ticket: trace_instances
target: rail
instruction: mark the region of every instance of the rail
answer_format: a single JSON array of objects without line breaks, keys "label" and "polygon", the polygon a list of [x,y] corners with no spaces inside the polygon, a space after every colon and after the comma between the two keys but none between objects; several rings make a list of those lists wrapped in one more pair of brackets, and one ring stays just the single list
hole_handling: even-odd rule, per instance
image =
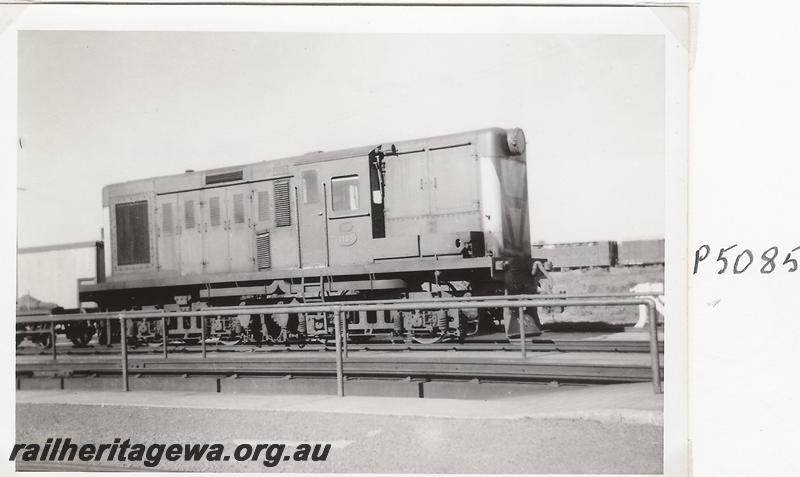
[{"label": "rail", "polygon": [[[201,317],[201,345],[202,357],[206,358],[205,317],[233,316],[246,312],[256,314],[297,313],[320,313],[333,315],[336,355],[337,395],[344,396],[344,384],[343,363],[347,353],[347,328],[343,313],[365,311],[438,310],[444,309],[489,308],[517,309],[520,332],[520,348],[522,360],[527,359],[524,308],[543,307],[646,306],[648,312],[650,355],[653,389],[656,394],[662,393],[661,374],[657,332],[656,303],[651,294],[617,294],[561,295],[519,295],[515,296],[448,298],[411,300],[401,302],[354,302],[319,304],[264,305],[179,311],[129,311],[94,313],[88,316],[84,313],[74,314],[34,316],[17,316],[17,324],[49,323],[53,352],[53,360],[57,358],[55,342],[55,324],[64,322],[111,319],[118,319],[120,324],[123,391],[129,391],[126,320],[145,319],[160,319],[165,330],[166,318],[191,317]],[[164,358],[168,357],[166,333],[162,333],[164,342]]]}]

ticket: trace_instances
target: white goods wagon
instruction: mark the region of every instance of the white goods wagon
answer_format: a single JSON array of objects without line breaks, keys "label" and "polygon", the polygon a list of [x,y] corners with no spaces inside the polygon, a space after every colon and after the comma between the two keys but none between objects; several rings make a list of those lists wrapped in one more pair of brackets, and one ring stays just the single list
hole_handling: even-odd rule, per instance
[{"label": "white goods wagon", "polygon": [[17,249],[17,306],[22,309],[33,307],[53,307],[57,306],[67,309],[74,309],[80,306],[78,295],[78,285],[103,281],[105,274],[103,241],[83,242],[24,248]]}]

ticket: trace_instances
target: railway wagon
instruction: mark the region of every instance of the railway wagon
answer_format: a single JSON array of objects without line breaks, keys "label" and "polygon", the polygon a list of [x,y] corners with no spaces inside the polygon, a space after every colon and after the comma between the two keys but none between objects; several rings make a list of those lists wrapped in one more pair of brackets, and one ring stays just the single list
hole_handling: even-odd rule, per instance
[{"label": "railway wagon", "polygon": [[[104,263],[103,242],[91,241],[54,245],[18,248],[16,264],[17,313],[37,315],[42,314],[75,312],[80,310],[78,291],[79,283],[89,283],[103,280],[105,270]],[[66,336],[80,340],[87,330],[92,331],[91,327],[73,326],[67,322],[64,326]],[[50,345],[50,333],[38,335],[34,334],[26,336],[30,341],[45,345]],[[32,331],[45,326],[37,324],[16,325],[17,331]],[[25,337],[20,334],[16,334],[16,344],[20,345]]]},{"label": "railway wagon", "polygon": [[577,268],[600,267],[610,267],[616,265],[616,242],[610,241],[602,241],[598,242],[578,243],[543,245],[533,245],[533,251],[536,256],[545,258],[550,261],[555,269],[564,270]]},{"label": "railway wagon", "polygon": [[[110,272],[102,282],[80,287],[80,301],[96,303],[99,310],[190,310],[218,306],[482,295],[537,292],[538,278],[532,273],[525,146],[525,137],[521,129],[491,128],[444,136],[378,144],[331,152],[314,152],[290,158],[106,185],[102,193]],[[507,334],[515,333],[515,320],[494,314],[441,312],[362,313],[347,317],[350,336],[367,336],[384,332],[404,335],[419,341],[433,341],[475,333],[484,323],[504,323]],[[249,334],[275,341],[330,336],[333,329],[329,317],[308,314],[243,316],[208,320],[206,337],[235,340]],[[168,338],[191,340],[200,337],[200,319],[168,320]],[[163,331],[143,322],[137,330],[139,337],[156,337]],[[534,308],[525,315],[532,328],[537,322]]]},{"label": "railway wagon", "polygon": [[102,281],[105,274],[103,246],[102,242],[91,241],[56,245],[18,248],[17,253],[17,302],[43,301],[62,308],[75,309],[79,308],[78,293],[78,282]]},{"label": "railway wagon", "polygon": [[618,243],[618,264],[621,266],[632,266],[662,264],[664,263],[665,251],[665,241],[663,240],[646,240],[626,241]]}]

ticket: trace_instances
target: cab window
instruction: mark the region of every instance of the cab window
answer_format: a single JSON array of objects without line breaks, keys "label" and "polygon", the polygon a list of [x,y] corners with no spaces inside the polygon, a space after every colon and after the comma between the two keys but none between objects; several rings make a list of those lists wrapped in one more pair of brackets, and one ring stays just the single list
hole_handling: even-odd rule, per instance
[{"label": "cab window", "polygon": [[332,210],[338,212],[354,211],[359,209],[359,177],[356,175],[351,176],[332,178],[331,183]]}]

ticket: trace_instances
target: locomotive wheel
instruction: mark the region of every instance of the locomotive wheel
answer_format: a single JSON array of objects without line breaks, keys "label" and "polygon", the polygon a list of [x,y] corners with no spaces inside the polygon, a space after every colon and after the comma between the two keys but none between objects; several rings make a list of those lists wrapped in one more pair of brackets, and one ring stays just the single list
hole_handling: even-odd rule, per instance
[{"label": "locomotive wheel", "polygon": [[350,335],[349,338],[351,343],[366,343],[370,341],[374,338],[375,335],[371,334],[359,334],[357,335]]},{"label": "locomotive wheel", "polygon": [[108,339],[107,332],[105,324],[103,324],[98,326],[98,344],[101,345],[109,345],[110,347],[110,343],[108,343]]},{"label": "locomotive wheel", "polygon": [[221,344],[225,346],[231,346],[235,345],[240,344],[244,341],[243,340],[240,336],[239,338],[231,340],[227,340],[220,338],[218,339],[217,343]]},{"label": "locomotive wheel", "polygon": [[37,335],[33,340],[35,343],[44,348],[49,348],[52,344],[51,336],[48,332],[48,334]]},{"label": "locomotive wheel", "polygon": [[273,319],[272,315],[265,315],[265,337],[267,342],[281,343],[286,341],[286,337],[287,331],[278,323]]},{"label": "locomotive wheel", "polygon": [[69,338],[75,347],[86,347],[94,335],[95,331],[94,327],[88,323],[80,322],[74,323],[67,323],[65,331],[66,336]]},{"label": "locomotive wheel", "polygon": [[69,337],[75,347],[86,347],[91,340],[94,334],[94,330],[90,329],[83,330],[85,331]]},{"label": "locomotive wheel", "polygon": [[446,334],[440,334],[433,336],[423,336],[416,334],[418,335],[412,335],[411,338],[414,342],[425,345],[435,344],[441,342],[445,338]]},{"label": "locomotive wheel", "polygon": [[113,343],[120,343],[120,328],[118,323],[111,323],[111,341],[112,343],[108,343],[108,332],[106,326],[107,322],[103,321],[99,321],[96,326],[98,337],[98,345],[109,346]]}]

